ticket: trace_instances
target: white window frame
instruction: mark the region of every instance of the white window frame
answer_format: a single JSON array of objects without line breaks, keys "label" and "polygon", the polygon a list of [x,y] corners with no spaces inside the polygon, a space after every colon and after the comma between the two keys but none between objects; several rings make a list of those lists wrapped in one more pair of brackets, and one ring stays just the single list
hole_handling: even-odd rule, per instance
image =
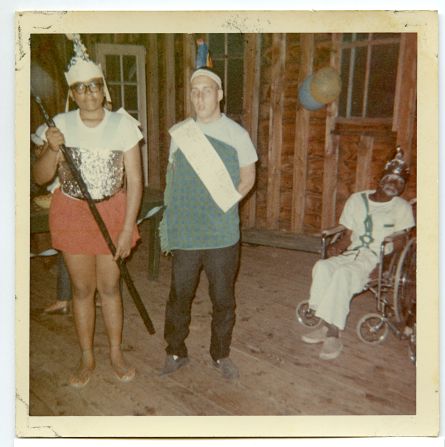
[{"label": "white window frame", "polygon": [[[141,45],[97,43],[95,48],[97,61],[101,64],[106,77],[107,70],[106,65],[106,55],[115,55],[120,56],[121,60],[123,56],[131,55],[136,57],[137,71],[137,99],[138,109],[137,111],[138,119],[141,124],[141,130],[144,137],[144,141],[141,147],[144,181],[144,185],[148,186],[148,164],[147,141],[147,125],[146,88],[145,66],[146,56],[146,51],[145,47]],[[121,99],[122,107],[125,107],[124,97],[123,93],[124,81],[121,84]],[[107,81],[108,85],[111,82]],[[123,79],[122,72],[121,79]]]}]

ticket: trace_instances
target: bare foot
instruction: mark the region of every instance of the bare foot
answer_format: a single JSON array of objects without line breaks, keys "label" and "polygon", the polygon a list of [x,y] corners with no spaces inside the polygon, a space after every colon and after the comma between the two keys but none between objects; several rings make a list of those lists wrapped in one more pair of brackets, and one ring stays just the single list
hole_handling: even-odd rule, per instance
[{"label": "bare foot", "polygon": [[126,362],[124,358],[120,347],[110,347],[110,353],[111,365],[115,374],[116,378],[120,381],[125,383],[133,380],[135,376],[136,371],[134,367],[130,367]]},{"label": "bare foot", "polygon": [[77,388],[82,388],[86,386],[89,382],[95,368],[95,362],[93,352],[92,350],[87,350],[82,352],[82,355],[79,366],[71,377],[69,381],[70,386]]}]

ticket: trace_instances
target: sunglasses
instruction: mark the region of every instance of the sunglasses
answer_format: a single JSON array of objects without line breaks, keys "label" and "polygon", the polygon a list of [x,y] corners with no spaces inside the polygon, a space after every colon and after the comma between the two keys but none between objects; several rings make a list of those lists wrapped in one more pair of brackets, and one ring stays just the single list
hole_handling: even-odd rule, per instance
[{"label": "sunglasses", "polygon": [[91,81],[87,83],[82,82],[76,83],[71,86],[71,89],[75,91],[76,93],[81,94],[85,94],[87,90],[91,93],[95,93],[101,90],[103,86],[104,85],[102,81]]}]

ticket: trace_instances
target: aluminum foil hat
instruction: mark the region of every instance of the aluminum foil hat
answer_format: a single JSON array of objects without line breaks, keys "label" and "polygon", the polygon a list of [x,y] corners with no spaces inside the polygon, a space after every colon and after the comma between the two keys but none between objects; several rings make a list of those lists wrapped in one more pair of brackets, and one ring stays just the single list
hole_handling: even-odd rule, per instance
[{"label": "aluminum foil hat", "polygon": [[[103,87],[106,100],[111,103],[111,98],[104,76],[102,69],[100,64],[97,64],[90,59],[88,54],[86,48],[81,41],[79,34],[65,34],[68,39],[73,41],[74,50],[74,54],[69,63],[65,75],[68,85],[71,86],[78,82],[83,82],[95,78],[102,78],[104,85]],[[68,111],[69,101],[69,97],[68,95],[66,105],[66,111]]]},{"label": "aluminum foil hat", "polygon": [[386,163],[383,174],[383,177],[393,174],[402,177],[406,181],[408,177],[409,173],[409,169],[406,162],[403,157],[403,153],[402,149],[398,145],[396,154],[394,158]]}]

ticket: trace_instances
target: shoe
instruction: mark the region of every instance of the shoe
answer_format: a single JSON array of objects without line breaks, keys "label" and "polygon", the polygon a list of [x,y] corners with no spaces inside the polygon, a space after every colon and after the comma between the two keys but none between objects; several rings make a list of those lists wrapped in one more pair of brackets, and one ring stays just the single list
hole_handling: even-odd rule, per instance
[{"label": "shoe", "polygon": [[[67,301],[56,301],[56,302],[49,306],[43,310],[43,313],[47,315],[66,315],[70,314],[70,303]],[[61,307],[60,303],[66,303],[66,305],[62,306]]]},{"label": "shoe", "polygon": [[312,344],[321,343],[325,341],[326,340],[328,328],[326,326],[322,326],[322,327],[316,329],[302,336],[301,339],[306,343]]},{"label": "shoe", "polygon": [[239,371],[237,367],[232,361],[230,358],[226,357],[213,362],[214,366],[219,370],[224,378],[227,379],[231,380],[239,378]]},{"label": "shoe", "polygon": [[189,362],[189,358],[187,357],[180,357],[173,355],[167,355],[164,366],[160,373],[160,376],[162,376],[170,374],[176,371],[187,364]]},{"label": "shoe", "polygon": [[338,337],[327,337],[324,342],[319,356],[323,360],[333,360],[339,356],[343,348],[343,344]]}]

